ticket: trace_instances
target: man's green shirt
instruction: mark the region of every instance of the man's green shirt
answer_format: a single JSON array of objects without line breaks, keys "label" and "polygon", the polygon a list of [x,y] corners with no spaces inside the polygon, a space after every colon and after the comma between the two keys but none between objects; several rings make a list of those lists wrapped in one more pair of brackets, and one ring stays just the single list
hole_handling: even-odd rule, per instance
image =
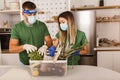
[{"label": "man's green shirt", "polygon": [[[19,45],[30,44],[36,46],[38,48],[42,46],[44,44],[44,40],[45,36],[46,36],[50,35],[48,31],[47,26],[42,22],[37,20],[34,24],[30,25],[27,25],[23,22],[25,21],[22,21],[14,26],[12,29],[11,34],[11,39],[15,39],[19,40]],[[24,52],[20,52],[19,57],[20,57],[20,61],[24,64],[28,65],[29,63],[29,59],[28,55],[26,51],[22,51]]]}]

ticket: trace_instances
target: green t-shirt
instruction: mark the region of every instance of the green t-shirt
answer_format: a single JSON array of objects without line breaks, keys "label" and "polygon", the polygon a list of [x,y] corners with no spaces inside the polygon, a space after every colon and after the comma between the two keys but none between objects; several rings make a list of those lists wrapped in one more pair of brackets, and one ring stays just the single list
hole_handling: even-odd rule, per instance
[{"label": "green t-shirt", "polygon": [[[72,47],[73,49],[76,48],[77,48],[86,44],[88,44],[88,42],[84,32],[77,30],[77,34],[76,38],[75,43]],[[78,56],[75,56],[71,55],[68,59],[68,65],[78,65],[78,62],[80,58],[79,54]],[[56,36],[59,40],[59,34],[57,32]]]},{"label": "green t-shirt", "polygon": [[[14,26],[12,29],[11,34],[11,39],[18,39],[19,41],[19,45],[28,44],[30,44],[36,46],[37,48],[41,47],[44,43],[44,37],[50,35],[48,31],[47,26],[42,22],[37,20],[33,25],[29,25],[29,26],[24,23],[24,21],[22,21]],[[29,58],[27,53],[25,49],[22,53],[21,51],[19,55],[20,59],[20,60],[23,64],[28,65],[29,63]]]}]

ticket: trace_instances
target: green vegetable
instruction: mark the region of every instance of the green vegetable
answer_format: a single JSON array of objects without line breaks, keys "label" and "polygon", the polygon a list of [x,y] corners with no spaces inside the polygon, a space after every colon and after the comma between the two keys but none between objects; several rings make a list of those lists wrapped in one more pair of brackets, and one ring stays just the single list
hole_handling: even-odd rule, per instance
[{"label": "green vegetable", "polygon": [[38,53],[38,51],[34,51],[28,54],[30,55],[28,55],[30,58],[30,60],[43,60],[43,56]]},{"label": "green vegetable", "polygon": [[72,49],[67,50],[69,51],[64,52],[61,54],[60,55],[58,58],[60,60],[64,60],[69,58],[74,52],[78,50],[82,50],[84,45],[83,46]]}]

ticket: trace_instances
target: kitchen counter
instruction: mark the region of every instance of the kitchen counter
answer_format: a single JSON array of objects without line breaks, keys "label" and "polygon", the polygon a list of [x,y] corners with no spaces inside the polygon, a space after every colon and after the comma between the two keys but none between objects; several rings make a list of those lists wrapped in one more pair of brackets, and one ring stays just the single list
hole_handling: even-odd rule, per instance
[{"label": "kitchen counter", "polygon": [[99,67],[93,66],[81,65],[75,66],[71,67],[73,66],[68,66],[68,68],[67,75],[63,76],[44,76],[34,77],[31,75],[30,68],[27,66],[11,66],[1,65],[0,68],[0,80],[57,80],[55,79],[60,80],[120,80],[120,73],[107,69]]},{"label": "kitchen counter", "polygon": [[120,51],[120,47],[98,47],[93,49],[96,51]]}]

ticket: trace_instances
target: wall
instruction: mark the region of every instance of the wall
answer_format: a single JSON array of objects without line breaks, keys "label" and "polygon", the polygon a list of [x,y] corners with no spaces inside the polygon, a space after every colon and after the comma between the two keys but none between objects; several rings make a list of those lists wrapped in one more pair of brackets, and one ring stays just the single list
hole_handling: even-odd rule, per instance
[{"label": "wall", "polygon": [[99,0],[71,0],[71,7],[74,7],[72,6],[76,7],[80,7],[86,5],[93,5],[98,6],[99,4]]},{"label": "wall", "polygon": [[[8,9],[10,5],[10,2],[18,2],[20,0],[6,0],[6,5]],[[0,0],[0,9],[4,9],[4,0]]]},{"label": "wall", "polygon": [[[78,7],[86,5],[90,5],[99,6],[99,0],[71,0],[71,6],[75,5],[73,6]],[[120,5],[120,0],[104,0],[104,4],[105,6],[116,5]]]},{"label": "wall", "polygon": [[[58,31],[58,24],[55,22],[50,23],[46,23],[46,21],[49,20],[53,21],[53,16],[57,16],[64,11],[65,11],[69,10],[70,6],[69,8],[69,0],[41,0],[43,1],[39,0],[28,0],[34,2],[36,4],[38,12],[42,11],[45,13],[43,14],[37,14],[37,19],[41,21],[45,22],[47,26],[49,31],[52,38],[52,39],[55,38],[55,35]],[[21,4],[22,3],[27,0],[20,0]],[[23,19],[22,15],[21,18]],[[21,11],[22,13],[22,8]]]}]

